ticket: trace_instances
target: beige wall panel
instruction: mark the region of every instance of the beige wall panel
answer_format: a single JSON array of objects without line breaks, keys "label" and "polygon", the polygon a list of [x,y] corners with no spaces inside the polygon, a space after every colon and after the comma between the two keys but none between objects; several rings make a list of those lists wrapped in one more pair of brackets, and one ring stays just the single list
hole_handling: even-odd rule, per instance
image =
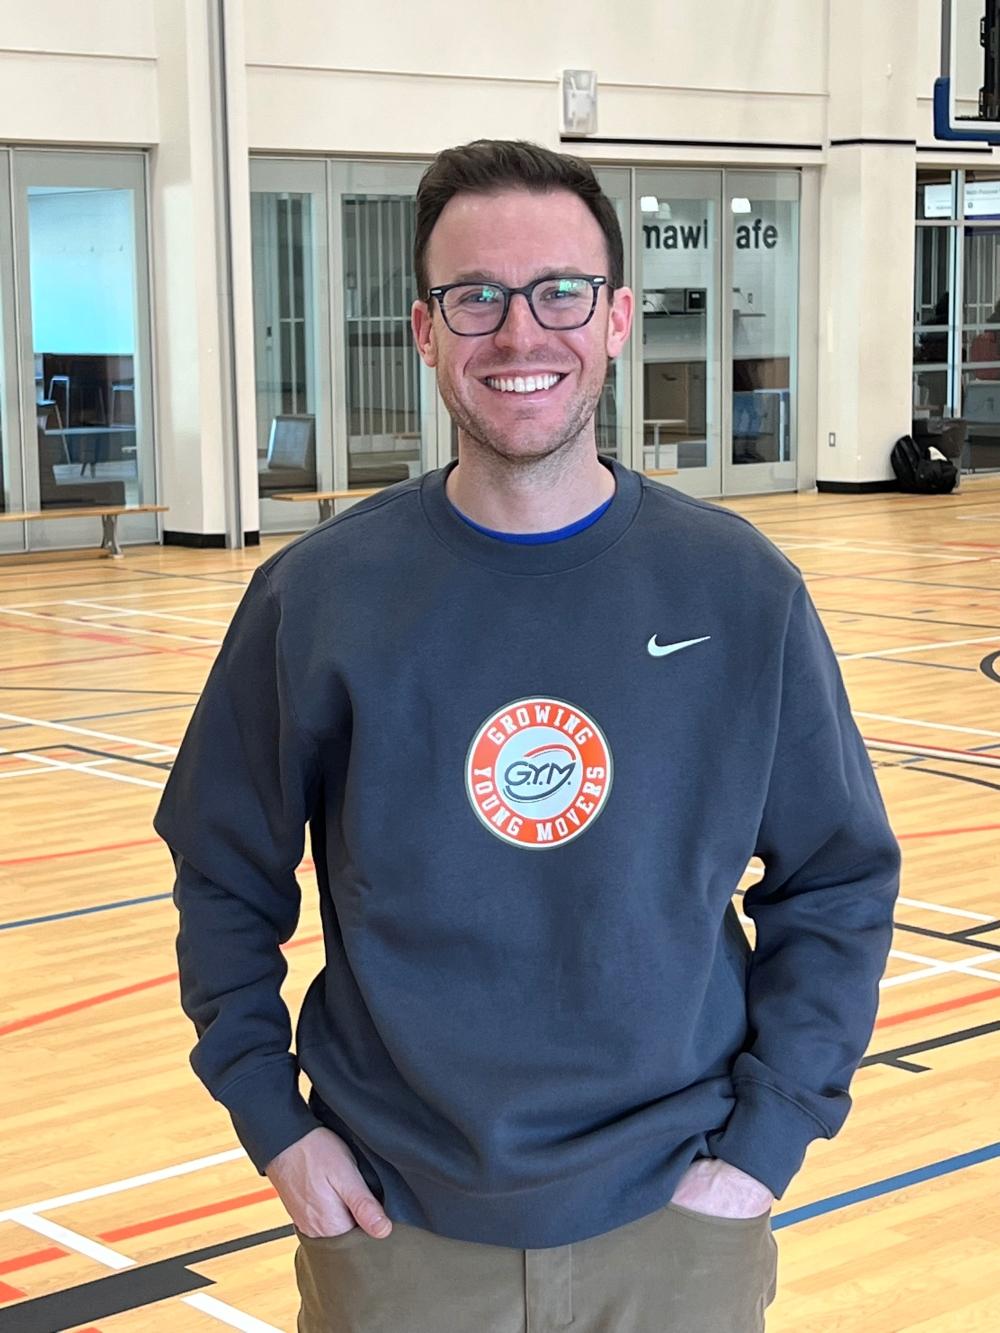
[{"label": "beige wall panel", "polygon": [[[559,143],[557,82],[507,81],[253,67],[248,68],[248,127],[251,150],[429,154],[444,146],[478,137],[528,138],[557,147]],[[599,89],[599,136],[821,144],[824,138],[825,98],[804,96],[771,97],[615,86]]]},{"label": "beige wall panel", "polygon": [[23,49],[64,53],[154,57],[155,50],[152,0],[100,0],[86,5],[78,0],[0,0],[0,52]]},{"label": "beige wall panel", "polygon": [[827,0],[695,0],[629,0],[628,5],[609,5],[603,0],[537,0],[530,4],[503,0],[488,6],[473,6],[453,0],[424,0],[420,5],[400,5],[394,0],[372,0],[358,7],[318,0],[286,0],[277,23],[274,0],[245,0],[247,62],[284,66],[445,74],[475,78],[554,79],[563,67],[593,67],[602,81],[674,86],[819,93],[827,86],[825,40]]},{"label": "beige wall panel", "polygon": [[158,141],[157,88],[157,66],[152,58],[114,58],[80,55],[60,56],[0,50],[0,140],[29,143],[147,145]]}]

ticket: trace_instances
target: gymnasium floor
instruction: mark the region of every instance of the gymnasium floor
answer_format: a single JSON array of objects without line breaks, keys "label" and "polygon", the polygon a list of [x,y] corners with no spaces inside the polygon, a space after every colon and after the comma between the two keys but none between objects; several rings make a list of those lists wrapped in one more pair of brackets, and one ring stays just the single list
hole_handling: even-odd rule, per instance
[{"label": "gymnasium floor", "polygon": [[[243,553],[132,547],[121,562],[82,552],[0,558],[0,948],[1,954],[0,1333],[250,1330],[293,1330],[296,1310],[290,1226],[266,1179],[257,1175],[186,1063],[193,1035],[177,1004],[169,859],[149,824],[173,754],[224,631],[254,566],[285,539]],[[1000,478],[980,476],[951,496],[771,496],[733,502],[801,566],[835,647],[905,857],[903,886],[878,1025],[854,1087],[856,1108],[837,1140],[817,1143],[774,1214],[782,1261],[768,1333],[966,1333],[1000,1329],[1000,919],[998,853],[1000,770]],[[293,1012],[322,955],[309,861],[301,869],[305,905],[285,993]]]}]

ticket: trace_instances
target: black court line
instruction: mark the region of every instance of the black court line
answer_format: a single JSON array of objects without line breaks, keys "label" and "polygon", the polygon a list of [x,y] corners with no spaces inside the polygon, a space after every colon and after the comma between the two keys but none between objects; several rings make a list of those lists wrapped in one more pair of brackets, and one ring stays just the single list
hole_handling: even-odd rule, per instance
[{"label": "black court line", "polygon": [[[18,755],[44,754],[50,751],[70,751],[91,756],[155,769],[169,772],[173,761],[154,761],[106,751],[74,743],[65,742],[31,747],[19,747],[11,753]],[[83,772],[89,771],[82,765],[67,764],[66,772],[78,767]],[[153,742],[148,742],[148,748],[152,749],[173,747],[161,746]]]},{"label": "black court line", "polygon": [[861,618],[873,618],[894,620],[912,624],[920,624],[924,623],[937,624],[960,628],[972,628],[977,629],[984,628],[1000,632],[1000,626],[975,622],[957,622],[929,617],[918,614],[914,614],[909,616],[867,612],[856,610],[842,610],[835,608],[822,608],[817,605],[816,610],[825,615],[849,615]]},{"label": "black court line", "polygon": [[958,940],[963,940],[968,937],[977,935],[981,933],[989,933],[995,931],[1000,931],[1000,919],[964,928],[953,933],[952,938]]},{"label": "black court line", "polygon": [[[894,922],[895,928],[905,932],[948,942],[961,943],[969,943],[970,941],[955,933],[936,930],[928,927],[919,927],[914,925],[898,922]],[[976,941],[976,947],[1000,954],[1000,944],[996,944],[986,941]],[[996,977],[1000,983],[1000,971]],[[989,928],[996,929],[996,923]]]},{"label": "black court line", "polygon": [[175,696],[185,695],[197,698],[200,692],[187,690],[142,689],[118,687],[78,687],[62,686],[58,687],[14,686],[0,683],[0,691],[15,692],[48,692],[67,693],[74,692],[87,694],[100,693],[110,693],[116,695],[130,694],[134,695]]},{"label": "black court line", "polygon": [[978,668],[959,666],[955,665],[916,661],[899,657],[890,657],[877,654],[862,660],[889,662],[928,668],[978,673]]},{"label": "black court line", "polygon": [[[149,713],[156,713],[184,708],[190,708],[191,704],[187,702],[154,706],[135,709],[121,709],[102,713],[61,717],[54,720],[47,720],[44,725],[51,725],[89,720],[98,720]],[[5,723],[0,725],[0,732],[7,730],[23,729],[26,724],[22,723]]]},{"label": "black court line", "polygon": [[214,1285],[216,1280],[191,1271],[191,1266],[293,1235],[295,1229],[289,1224],[196,1250],[164,1260],[120,1271],[96,1280],[0,1308],[0,1333],[60,1333],[66,1329],[93,1323],[155,1303]]},{"label": "black court line", "polygon": [[957,1044],[1000,1031],[1000,1020],[948,1034],[935,1038],[867,1056],[861,1061],[859,1068],[882,1065],[911,1073],[929,1072],[930,1066],[919,1064],[911,1060],[911,1056]]}]

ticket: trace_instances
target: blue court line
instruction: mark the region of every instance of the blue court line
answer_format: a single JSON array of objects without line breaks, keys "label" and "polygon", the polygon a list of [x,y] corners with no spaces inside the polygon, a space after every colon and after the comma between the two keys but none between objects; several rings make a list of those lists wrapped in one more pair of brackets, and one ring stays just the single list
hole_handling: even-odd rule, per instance
[{"label": "blue court line", "polygon": [[882,1195],[890,1193],[1000,1157],[1000,1141],[974,1151],[956,1156],[849,1191],[773,1216],[772,1227],[775,1231]]},{"label": "blue court line", "polygon": [[143,904],[170,898],[173,894],[169,892],[128,900],[123,900],[31,918],[0,923],[0,931],[50,922],[90,914]]}]

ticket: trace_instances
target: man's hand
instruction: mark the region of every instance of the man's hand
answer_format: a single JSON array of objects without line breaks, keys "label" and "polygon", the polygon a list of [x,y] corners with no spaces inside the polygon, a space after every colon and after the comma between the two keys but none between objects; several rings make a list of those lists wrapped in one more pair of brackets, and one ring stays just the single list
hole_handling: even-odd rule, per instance
[{"label": "man's hand", "polygon": [[712,1158],[703,1158],[693,1162],[681,1179],[670,1202],[712,1216],[723,1218],[751,1218],[761,1216],[769,1210],[775,1198],[769,1188],[748,1174],[724,1161]]},{"label": "man's hand", "polygon": [[297,1229],[307,1237],[331,1237],[351,1230],[356,1224],[376,1239],[386,1238],[391,1233],[391,1224],[360,1174],[355,1157],[343,1139],[326,1128],[316,1128],[281,1152],[266,1166],[265,1171]]}]

